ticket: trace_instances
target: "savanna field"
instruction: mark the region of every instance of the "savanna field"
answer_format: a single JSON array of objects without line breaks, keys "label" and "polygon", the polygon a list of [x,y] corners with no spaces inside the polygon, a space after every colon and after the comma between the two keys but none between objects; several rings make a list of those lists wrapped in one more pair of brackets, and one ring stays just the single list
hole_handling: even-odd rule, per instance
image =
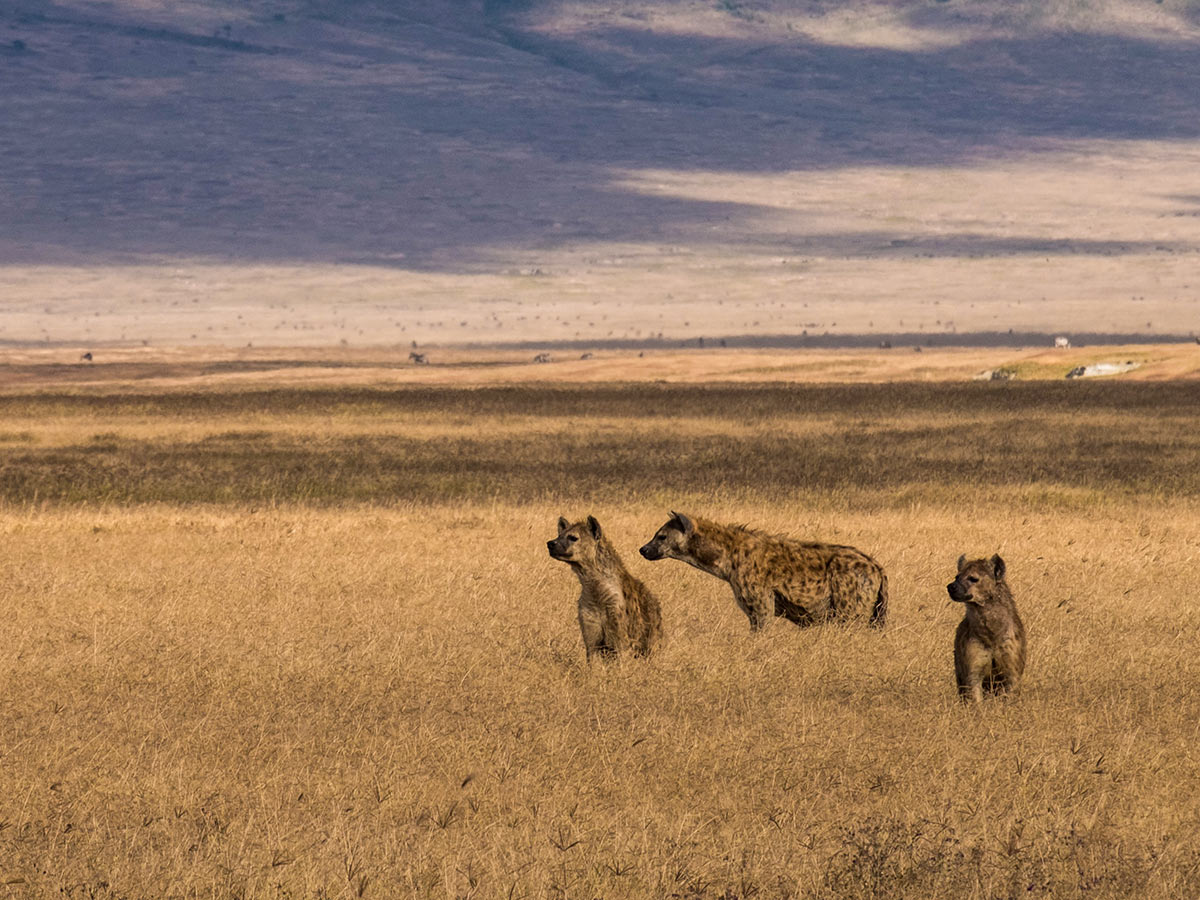
[{"label": "savanna field", "polygon": [[[1200,188],[1200,0],[385,0],[2,0],[0,21],[0,900],[1127,900],[1200,897]],[[647,562],[636,553],[673,512],[861,548],[885,566],[891,586],[887,627],[772,625],[754,637],[727,584],[676,561]],[[652,657],[587,664],[575,613],[580,582],[546,551],[558,519],[592,516],[661,602],[666,642]],[[952,637],[964,611],[946,595],[958,559],[999,553],[1029,635],[1029,660],[1020,694],[967,707],[955,693]]]},{"label": "savanna field", "polygon": [[[1042,383],[987,384],[513,386],[208,390],[62,389],[0,397],[0,604],[0,884],[6,897],[204,898],[427,897],[714,898],[851,897],[1186,897],[1200,876],[1200,672],[1194,574],[1200,552],[1200,386],[1196,383]],[[884,632],[846,626],[801,630],[780,619],[754,639],[726,584],[676,562],[646,563],[635,552],[674,509],[867,549],[891,574],[891,619]],[[558,516],[596,515],[632,570],[661,597],[668,643],[656,658],[587,666],[574,616],[578,581],[545,551]],[[962,612],[945,595],[957,556],[1001,553],[1031,640],[1026,685],[1020,697],[965,709],[954,696],[951,637]]]}]

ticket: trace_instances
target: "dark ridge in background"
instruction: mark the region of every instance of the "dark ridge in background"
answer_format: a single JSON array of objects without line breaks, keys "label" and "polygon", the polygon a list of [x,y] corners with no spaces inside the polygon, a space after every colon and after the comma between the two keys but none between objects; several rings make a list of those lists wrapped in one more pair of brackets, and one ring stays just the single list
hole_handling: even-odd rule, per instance
[{"label": "dark ridge in background", "polygon": [[[151,7],[80,0],[11,0],[0,7],[0,121],[0,264],[115,263],[175,257],[272,262],[357,262],[445,272],[490,271],[515,248],[532,254],[593,241],[707,242],[696,224],[719,222],[764,252],[994,254],[1197,252],[1191,244],[1094,241],[1067,232],[1054,240],[957,234],[913,241],[910,234],[761,233],[745,223],[762,211],[753,205],[643,195],[626,189],[616,172],[647,169],[763,173],[873,165],[955,166],[1022,155],[1067,140],[1185,140],[1200,137],[1200,68],[1194,43],[1082,32],[993,37],[939,49],[913,51],[823,44],[796,34],[712,37],[654,32],[610,9],[595,27],[572,35],[547,35],[529,25],[542,2],[206,2]],[[914,25],[956,15],[952,3],[912,8]],[[739,23],[755,9],[748,2],[726,7]],[[1195,193],[1183,190],[1179,214],[1195,213]]]}]

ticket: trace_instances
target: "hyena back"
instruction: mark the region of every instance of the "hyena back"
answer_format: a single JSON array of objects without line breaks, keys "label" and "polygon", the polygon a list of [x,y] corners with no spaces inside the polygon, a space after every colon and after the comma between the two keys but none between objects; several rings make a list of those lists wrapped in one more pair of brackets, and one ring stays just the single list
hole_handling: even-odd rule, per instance
[{"label": "hyena back", "polygon": [[865,621],[880,627],[887,621],[888,583],[885,571],[874,559],[856,548],[842,545],[798,541],[673,512],[671,518],[640,551],[646,559],[676,558],[728,582],[740,609],[747,615],[752,631],[761,631],[777,615],[802,626],[829,621]]},{"label": "hyena back", "polygon": [[590,515],[586,520],[572,524],[562,517],[558,522],[558,537],[547,542],[550,557],[568,563],[579,579],[582,588],[578,603],[578,618],[588,660],[594,655],[615,656],[627,651],[643,657],[652,653],[662,639],[661,609],[658,601],[642,582],[629,573],[616,550],[604,534],[598,521]]},{"label": "hyena back", "polygon": [[1007,566],[998,554],[988,559],[966,560],[965,556],[959,556],[956,579],[946,586],[951,599],[964,604],[965,614],[956,631],[954,652],[956,683],[961,700],[981,702],[985,692],[999,694],[1017,690],[1023,677],[1027,652],[1026,633],[1005,578]]}]

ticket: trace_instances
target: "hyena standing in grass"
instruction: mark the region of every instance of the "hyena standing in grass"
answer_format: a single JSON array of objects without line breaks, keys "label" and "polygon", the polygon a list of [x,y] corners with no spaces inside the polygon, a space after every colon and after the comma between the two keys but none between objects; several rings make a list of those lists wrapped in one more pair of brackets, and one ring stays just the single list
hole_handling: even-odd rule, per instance
[{"label": "hyena standing in grass", "polygon": [[982,702],[984,691],[996,694],[1017,690],[1025,667],[1027,646],[1025,630],[1005,579],[1006,565],[998,554],[990,558],[967,561],[965,555],[958,558],[956,579],[946,586],[951,600],[965,604],[965,614],[956,631],[954,653],[956,681],[961,700]]},{"label": "hyena standing in grass", "polygon": [[616,550],[603,533],[598,521],[590,515],[585,521],[571,524],[564,518],[558,519],[558,537],[547,542],[550,557],[568,563],[578,577],[582,588],[578,603],[578,618],[588,660],[598,653],[604,656],[616,656],[628,650],[639,656],[649,655],[662,640],[661,612],[659,603],[642,582],[628,572]]},{"label": "hyena standing in grass", "polygon": [[782,616],[799,625],[866,619],[873,626],[883,626],[887,616],[888,582],[884,570],[874,559],[853,547],[795,540],[766,534],[741,526],[729,526],[673,512],[671,518],[640,551],[647,560],[678,559],[730,583],[737,605],[749,618],[751,631],[757,632],[768,626],[773,616]]}]

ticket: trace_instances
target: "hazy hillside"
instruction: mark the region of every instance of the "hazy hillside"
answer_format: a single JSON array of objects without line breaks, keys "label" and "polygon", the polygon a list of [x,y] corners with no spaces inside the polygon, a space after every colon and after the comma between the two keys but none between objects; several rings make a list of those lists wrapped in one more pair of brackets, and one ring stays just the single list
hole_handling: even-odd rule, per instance
[{"label": "hazy hillside", "polygon": [[[907,256],[912,246],[935,258],[1194,253],[1200,194],[1190,163],[1200,125],[1200,5],[1195,3],[967,2],[608,2],[246,2],[142,0],[10,0],[0,13],[0,197],[0,262],[13,266],[176,260],[277,264],[361,263],[437,273],[482,273],[609,254],[613,245],[653,255],[680,244],[690,253],[797,254],[828,260]],[[1150,214],[1167,229],[1093,227],[1110,212],[1081,208],[1061,224],[1018,209],[997,227],[986,208],[928,231],[918,200],[901,198],[895,208],[862,202],[861,173],[903,167],[917,173],[1005,165],[1059,152],[1044,181],[1102,150],[1118,169],[1130,164],[1121,147],[1135,143],[1142,174],[1156,179]],[[824,196],[825,212],[783,216],[778,198]],[[929,184],[921,189],[968,204],[978,187]],[[1112,178],[1097,189],[1070,187],[1073,198],[1104,194]],[[1160,144],[1174,160],[1155,168]],[[1122,195],[1114,208],[1141,210]]]}]

